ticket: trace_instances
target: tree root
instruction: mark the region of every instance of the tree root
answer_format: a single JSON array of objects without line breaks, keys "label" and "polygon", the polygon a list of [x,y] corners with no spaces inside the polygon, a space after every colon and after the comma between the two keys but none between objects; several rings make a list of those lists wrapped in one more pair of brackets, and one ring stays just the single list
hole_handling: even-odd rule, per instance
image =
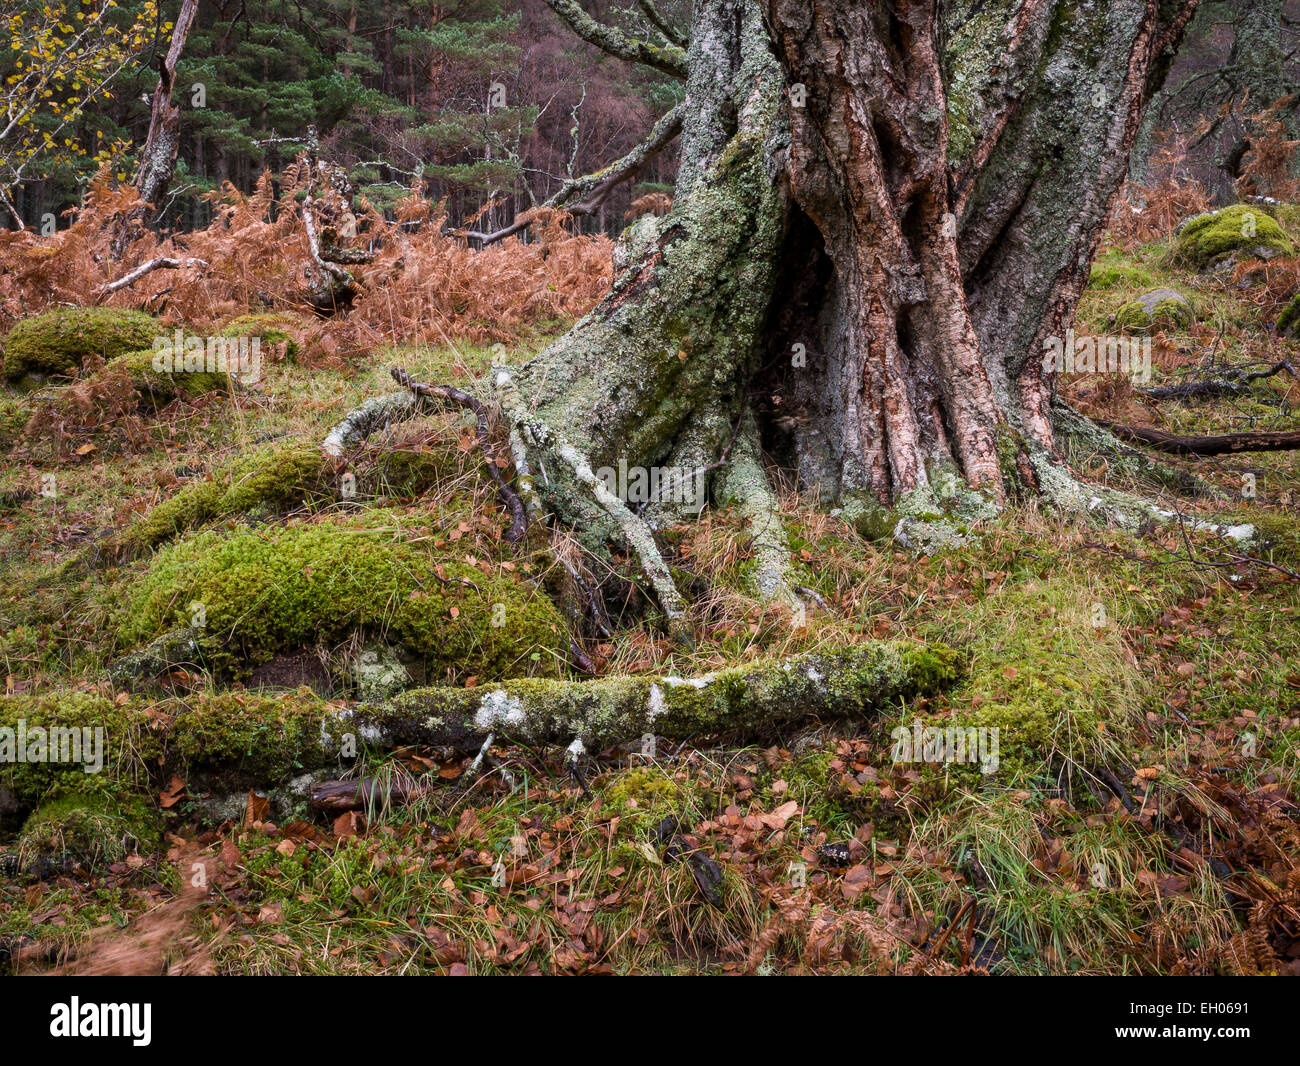
[{"label": "tree root", "polygon": [[754,592],[765,601],[782,601],[798,609],[800,602],[792,590],[791,579],[790,549],[778,502],[763,464],[756,422],[751,412],[746,411],[732,449],[729,463],[719,478],[718,496],[721,501],[736,503],[745,522],[755,555],[755,566],[750,579]]},{"label": "tree root", "polygon": [[359,445],[377,430],[398,422],[409,420],[433,409],[421,397],[408,389],[370,399],[352,411],[326,436],[321,446],[322,453],[339,469],[346,465],[346,452]]},{"label": "tree root", "polygon": [[396,382],[422,397],[444,399],[470,409],[476,417],[476,432],[478,443],[486,458],[488,472],[495,483],[503,503],[511,517],[511,524],[506,533],[506,540],[513,544],[519,542],[528,530],[528,518],[524,502],[503,478],[491,441],[486,409],[474,396],[462,390],[449,386],[435,386],[414,382],[403,368],[393,367],[391,373]]},{"label": "tree root", "polygon": [[675,584],[647,523],[637,515],[595,475],[587,458],[575,447],[530,413],[520,398],[509,370],[499,369],[493,380],[502,410],[510,422],[517,461],[522,455],[527,466],[527,445],[548,450],[564,462],[578,482],[614,523],[639,560],[643,573],[653,589],[668,621],[670,632],[677,641],[689,644],[691,640],[685,617],[685,602]]}]

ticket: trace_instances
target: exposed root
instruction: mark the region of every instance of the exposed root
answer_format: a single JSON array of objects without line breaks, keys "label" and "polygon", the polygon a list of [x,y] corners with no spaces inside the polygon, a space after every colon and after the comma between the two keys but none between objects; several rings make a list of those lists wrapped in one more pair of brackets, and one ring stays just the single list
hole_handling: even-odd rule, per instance
[{"label": "exposed root", "polygon": [[670,631],[676,640],[689,643],[690,635],[685,619],[685,602],[675,584],[647,523],[637,515],[595,475],[588,459],[571,444],[530,413],[520,399],[509,370],[499,369],[495,376],[494,385],[503,410],[520,441],[548,450],[564,461],[577,480],[615,524],[635,554],[668,620]]},{"label": "exposed root", "polygon": [[800,602],[791,588],[790,548],[778,502],[763,464],[756,422],[751,412],[746,411],[727,466],[719,479],[718,492],[721,502],[734,502],[743,516],[755,555],[755,566],[750,579],[754,591],[762,600],[786,602],[797,609]]},{"label": "exposed root", "polygon": [[346,453],[359,445],[376,431],[387,426],[414,418],[432,409],[420,396],[408,389],[370,399],[352,411],[326,436],[321,446],[322,453],[339,468],[346,464]]}]

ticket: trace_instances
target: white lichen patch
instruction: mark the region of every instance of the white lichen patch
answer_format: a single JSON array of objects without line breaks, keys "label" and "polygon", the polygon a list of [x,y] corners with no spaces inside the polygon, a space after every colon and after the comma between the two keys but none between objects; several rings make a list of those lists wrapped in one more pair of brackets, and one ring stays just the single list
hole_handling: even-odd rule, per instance
[{"label": "white lichen patch", "polygon": [[662,690],[658,684],[651,683],[647,711],[647,722],[652,723],[665,713],[667,709]]},{"label": "white lichen patch", "polygon": [[702,689],[708,686],[715,678],[713,674],[709,674],[693,679],[685,679],[675,676],[668,676],[663,679],[664,684],[670,686],[688,686],[697,689]]},{"label": "white lichen patch", "polygon": [[475,713],[474,722],[477,729],[486,732],[501,728],[521,727],[526,721],[526,712],[522,702],[503,689],[499,689],[486,693]]}]

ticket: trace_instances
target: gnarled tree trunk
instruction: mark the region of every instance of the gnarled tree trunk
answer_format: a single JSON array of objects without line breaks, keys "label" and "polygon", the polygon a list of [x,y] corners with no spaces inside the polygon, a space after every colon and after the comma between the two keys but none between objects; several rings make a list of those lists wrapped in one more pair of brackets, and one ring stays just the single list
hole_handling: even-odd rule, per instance
[{"label": "gnarled tree trunk", "polygon": [[[697,0],[688,53],[679,184],[671,213],[633,227],[612,292],[564,338],[524,367],[499,369],[493,385],[512,428],[515,455],[553,510],[581,529],[615,531],[644,542],[643,515],[615,513],[593,488],[592,470],[619,466],[712,469],[720,494],[736,498],[739,478],[716,474],[720,456],[769,452],[797,472],[801,485],[871,528],[932,530],[945,512],[967,520],[994,513],[1010,494],[1040,493],[1062,508],[1122,514],[1120,495],[1077,483],[1066,468],[1052,427],[1054,371],[1043,364],[1044,339],[1063,335],[1072,319],[1147,101],[1160,85],[1197,0]],[[589,41],[598,36],[572,0],[548,0]],[[627,58],[654,49],[609,29],[611,48]],[[781,591],[766,574],[763,589]]]}]

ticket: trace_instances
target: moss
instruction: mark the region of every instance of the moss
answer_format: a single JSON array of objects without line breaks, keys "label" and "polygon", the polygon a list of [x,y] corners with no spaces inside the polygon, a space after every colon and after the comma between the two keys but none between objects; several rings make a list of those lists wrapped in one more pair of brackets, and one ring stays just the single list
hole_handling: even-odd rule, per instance
[{"label": "moss", "polygon": [[20,437],[29,417],[29,413],[26,407],[19,401],[6,395],[0,395],[0,449],[8,449]]},{"label": "moss", "polygon": [[160,836],[160,818],[144,795],[113,787],[106,782],[45,801],[26,819],[18,838],[19,859],[25,866],[33,860],[60,863],[71,861],[87,867],[117,861],[126,855],[155,848]]},{"label": "moss", "polygon": [[1269,259],[1279,255],[1294,255],[1294,248],[1277,221],[1257,207],[1239,204],[1195,217],[1186,222],[1176,236],[1171,251],[1172,263],[1205,270],[1239,253],[1244,257]]},{"label": "moss", "polygon": [[666,817],[680,812],[684,803],[684,789],[659,767],[647,766],[633,769],[622,774],[602,794],[602,808],[609,813],[618,814],[626,821],[641,826],[654,824]]},{"label": "moss", "polygon": [[[1113,591],[1078,585],[1067,574],[1055,580],[1021,582],[1008,586],[963,612],[961,625],[972,636],[968,647],[972,663],[967,684],[951,691],[953,708],[946,716],[921,717],[924,726],[998,729],[998,780],[1024,787],[1048,777],[1063,762],[1088,768],[1108,763],[1115,737],[1124,736],[1138,712],[1138,685],[1117,618],[1094,624],[1096,603],[1109,602],[1113,614],[1117,597]],[[982,775],[978,765],[935,766],[937,775],[965,776],[973,787]],[[941,682],[956,661],[942,659],[933,666]],[[916,715],[910,708],[898,724],[910,728]],[[937,655],[934,645],[911,652],[917,656]]]},{"label": "moss", "polygon": [[131,647],[174,627],[202,623],[201,648],[215,667],[224,668],[265,661],[279,651],[335,640],[359,630],[380,634],[427,660],[435,672],[499,678],[527,672],[555,672],[567,651],[568,637],[554,606],[530,586],[500,571],[485,574],[456,556],[431,554],[379,532],[336,523],[251,531],[201,533],[163,549],[126,598],[117,625],[119,640]]},{"label": "moss", "polygon": [[301,688],[287,698],[243,693],[224,693],[208,695],[188,706],[163,705],[162,710],[185,714],[184,728],[173,729],[169,738],[168,756],[171,765],[183,767],[186,774],[202,780],[207,787],[219,788],[222,778],[259,781],[268,785],[281,783],[303,770],[327,764],[333,757],[325,748],[322,719],[329,717],[327,705],[308,689]]},{"label": "moss", "polygon": [[87,356],[96,355],[108,360],[145,347],[161,332],[158,322],[151,316],[141,312],[102,307],[85,308],[59,308],[17,323],[4,338],[4,373],[13,379],[27,373],[50,374],[65,373],[79,367]]},{"label": "moss", "polygon": [[293,331],[302,329],[302,323],[293,315],[280,312],[264,312],[244,315],[232,320],[219,330],[218,335],[225,337],[256,337],[265,345],[276,347],[282,346],[285,359],[292,361],[302,348]]},{"label": "moss", "polygon": [[1145,288],[1154,288],[1156,284],[1155,276],[1143,268],[1129,264],[1097,262],[1093,265],[1088,284],[1089,290],[1104,291],[1120,287]]},{"label": "moss", "polygon": [[210,479],[187,486],[174,496],[158,504],[123,535],[119,543],[129,554],[153,547],[180,533],[218,519],[262,509],[281,510],[300,503],[314,491],[323,491],[326,473],[319,449],[315,444],[295,444],[287,446],[270,446],[242,456],[218,468]]},{"label": "moss", "polygon": [[230,383],[226,373],[201,370],[188,372],[178,367],[171,369],[158,369],[156,364],[160,355],[170,355],[170,349],[163,349],[159,352],[151,349],[133,351],[111,360],[100,374],[105,378],[115,374],[124,377],[143,395],[164,402],[182,396],[194,398],[208,393],[226,390]]},{"label": "moss", "polygon": [[[129,707],[90,692],[60,691],[38,696],[0,696],[0,728],[16,739],[21,733],[31,739],[34,727],[62,726],[102,730],[103,743],[104,777],[131,789],[142,786],[147,777],[147,767],[158,764],[164,751],[156,732],[149,728],[149,720]],[[0,760],[0,787],[11,794],[20,806],[28,809],[42,800],[68,792],[83,792],[98,775],[86,774],[85,763]]]},{"label": "moss", "polygon": [[1280,313],[1276,325],[1276,331],[1281,335],[1295,336],[1300,332],[1297,328],[1300,324],[1300,293],[1298,293],[1289,300]]}]

